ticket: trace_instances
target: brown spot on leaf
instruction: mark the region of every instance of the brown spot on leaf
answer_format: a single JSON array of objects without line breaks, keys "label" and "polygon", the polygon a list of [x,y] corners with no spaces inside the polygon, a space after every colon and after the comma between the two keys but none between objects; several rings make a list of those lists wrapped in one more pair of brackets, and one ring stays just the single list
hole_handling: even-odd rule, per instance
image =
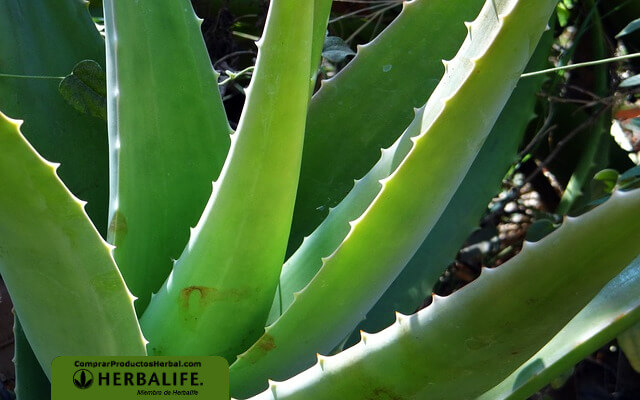
[{"label": "brown spot on leaf", "polygon": [[256,344],[261,349],[266,352],[270,351],[276,347],[274,340],[272,336],[268,334],[264,334],[259,340]]},{"label": "brown spot on leaf", "polygon": [[366,397],[367,400],[404,400],[405,398],[393,392],[391,389],[383,387],[377,387],[373,389],[371,394]]},{"label": "brown spot on leaf", "polygon": [[232,288],[223,290],[219,290],[212,287],[198,286],[193,285],[182,289],[180,295],[182,305],[187,309],[189,305],[189,301],[192,296],[198,296],[200,306],[204,306],[213,302],[226,301],[235,302],[239,302],[248,298],[249,290],[245,289]]},{"label": "brown spot on leaf", "polygon": [[198,295],[200,305],[206,304],[209,300],[209,294],[216,289],[208,287],[202,286],[190,286],[181,290],[180,297],[182,306],[188,309],[190,298],[194,295]]},{"label": "brown spot on leaf", "polygon": [[261,351],[247,351],[243,356],[249,363],[254,364],[269,352],[277,347],[275,341],[273,337],[267,333],[265,333],[257,340],[252,348],[256,348]]}]

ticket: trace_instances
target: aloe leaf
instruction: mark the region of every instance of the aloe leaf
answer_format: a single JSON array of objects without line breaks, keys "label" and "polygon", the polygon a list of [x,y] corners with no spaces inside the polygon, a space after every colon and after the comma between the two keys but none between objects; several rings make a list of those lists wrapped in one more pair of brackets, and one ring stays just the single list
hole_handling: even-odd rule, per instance
[{"label": "aloe leaf", "polygon": [[[477,225],[491,198],[497,193],[501,182],[510,167],[517,159],[517,151],[529,123],[535,115],[536,94],[539,90],[545,78],[533,79],[529,78],[520,80],[512,95],[464,179],[437,223],[402,272],[367,315],[356,331],[377,332],[390,325],[395,319],[395,311],[407,314],[413,313],[424,301],[425,294],[431,293],[435,284],[445,269],[454,259],[460,247],[468,236]],[[529,65],[529,69],[535,70],[542,69],[547,63],[550,47],[553,41],[553,33],[549,30],[543,37]]]},{"label": "aloe leaf", "polygon": [[59,355],[145,355],[144,342],[133,307],[133,298],[125,285],[112,257],[111,248],[100,236],[84,212],[84,204],[70,193],[55,174],[57,166],[46,161],[32,148],[19,132],[19,124],[0,113],[0,168],[3,172],[0,181],[1,186],[12,190],[0,192],[0,270],[27,338],[45,373],[50,376],[51,361]]},{"label": "aloe leaf", "polygon": [[[326,353],[353,329],[401,271],[435,224],[463,178],[509,97],[539,40],[555,5],[553,0],[533,4],[527,1],[508,0],[502,1],[489,0],[474,23],[469,24],[470,34],[457,55],[451,62],[445,62],[445,75],[415,122],[421,133],[410,140],[413,146],[406,157],[389,177],[380,180],[381,189],[373,202],[361,216],[349,223],[350,229],[344,240],[334,252],[325,256],[321,269],[304,289],[295,295],[295,300],[277,321],[266,328],[265,334],[231,366],[231,390],[234,395],[244,396],[264,387],[267,378],[283,379],[310,364],[313,353]],[[354,285],[351,277],[358,277],[358,284]]]},{"label": "aloe leaf", "polygon": [[356,57],[336,77],[324,82],[309,104],[309,108],[300,181],[289,247],[289,255],[300,245],[304,237],[312,232],[328,214],[330,207],[335,207],[347,194],[353,186],[353,179],[363,177],[379,158],[379,149],[390,146],[401,134],[414,117],[412,109],[424,105],[442,76],[442,59],[449,59],[453,57],[463,41],[466,33],[463,22],[476,17],[484,0],[416,0],[404,6],[400,15],[371,43],[359,47]]},{"label": "aloe leaf", "polygon": [[424,114],[424,108],[416,109],[416,117],[402,135],[390,148],[382,150],[382,156],[369,173],[355,183],[354,187],[342,202],[335,208],[330,210],[329,214],[323,222],[310,236],[306,238],[298,249],[285,263],[282,270],[278,291],[270,314],[269,323],[274,322],[291,306],[299,292],[307,286],[323,265],[322,258],[336,250],[349,234],[350,228],[349,222],[356,219],[362,214],[381,191],[379,180],[386,178],[393,172],[408,153],[412,147],[411,139],[420,134],[421,120]]},{"label": "aloe leaf", "polygon": [[173,259],[177,258],[188,241],[190,227],[195,225],[204,208],[211,189],[211,182],[218,177],[228,150],[230,131],[217,87],[217,75],[211,65],[200,30],[200,24],[188,1],[157,1],[153,0],[125,1],[106,0],[104,4],[108,57],[107,69],[111,186],[109,241],[117,247],[114,254],[119,267],[133,294],[139,298],[135,305],[139,314],[144,310],[152,293],[159,289],[171,270]]},{"label": "aloe leaf", "polygon": [[14,320],[14,361],[16,373],[16,383],[14,391],[18,400],[39,400],[51,398],[51,386],[47,377],[44,373],[27,340],[24,332],[17,316]]},{"label": "aloe leaf", "polygon": [[233,135],[230,153],[201,219],[193,230],[190,241],[165,284],[154,298],[141,320],[144,331],[150,341],[150,353],[161,355],[186,354],[209,354],[220,355],[232,360],[261,334],[273,299],[283,261],[292,216],[301,158],[310,78],[313,1],[273,0],[270,6],[265,32],[260,42],[257,63],[237,132]]},{"label": "aloe leaf", "polygon": [[629,328],[640,319],[640,300],[637,295],[640,291],[640,258],[636,258],[624,271],[607,284],[589,304],[583,309],[539,351],[524,363],[499,384],[479,397],[478,400],[505,400],[526,399],[589,355],[613,339],[620,333]]},{"label": "aloe leaf", "polygon": [[[77,111],[65,101],[58,91],[58,86],[62,78],[71,72],[75,65],[82,60],[94,60],[104,67],[104,42],[97,31],[83,2],[78,0],[32,0],[28,1],[0,0],[0,52],[3,60],[0,64],[0,109],[7,114],[24,119],[23,134],[46,159],[61,163],[58,173],[71,191],[81,199],[88,202],[87,212],[100,232],[106,236],[108,201],[108,155],[106,122]],[[2,76],[3,73],[21,76],[35,76],[40,78],[21,78]]]},{"label": "aloe leaf", "polygon": [[[394,311],[413,312],[423,301],[426,293],[430,293],[435,281],[455,254],[464,240],[475,226],[486,205],[494,194],[509,166],[515,161],[517,149],[527,125],[533,116],[535,94],[544,78],[521,80],[518,85],[460,187],[438,223],[399,277],[380,300],[365,322],[367,331],[377,331],[393,323]],[[415,118],[414,122],[390,148],[383,150],[381,158],[336,208],[331,210],[323,222],[301,245],[285,264],[281,273],[279,291],[272,310],[270,321],[274,321],[293,302],[294,294],[302,289],[310,282],[322,265],[321,258],[335,250],[349,232],[349,221],[359,218],[380,191],[379,180],[388,177],[404,158],[411,148],[411,138],[420,133],[419,118]],[[550,30],[531,63],[535,70],[545,66],[553,36]]]},{"label": "aloe leaf", "polygon": [[253,399],[301,400],[340,399],[388,398],[471,399],[483,393],[501,380],[530,357],[549,340],[617,274],[640,253],[640,220],[631,217],[640,210],[640,190],[629,192],[617,192],[605,203],[579,218],[567,218],[560,228],[538,243],[526,243],[521,253],[496,270],[485,270],[479,278],[460,291],[446,298],[435,297],[432,305],[411,316],[398,315],[396,324],[376,334],[364,334],[357,345],[335,356],[321,357],[312,368],[284,382],[272,382],[269,389]]},{"label": "aloe leaf", "polygon": [[321,60],[322,52],[327,30],[327,26],[330,15],[333,0],[314,0],[313,36],[312,40],[311,59],[311,74],[310,93],[313,93],[316,82],[318,67]]},{"label": "aloe leaf", "polygon": [[640,29],[640,18],[639,18],[632,21],[619,32],[616,36],[616,38],[619,38],[625,36],[634,32]]},{"label": "aloe leaf", "polygon": [[[11,115],[23,118],[26,122],[22,126],[23,133],[36,148],[48,159],[63,163],[57,172],[72,192],[81,199],[88,201],[86,211],[101,234],[106,236],[108,201],[108,157],[106,123],[90,116],[79,113],[66,103],[58,92],[59,77],[67,75],[79,61],[87,59],[95,60],[104,66],[104,45],[83,3],[76,0],[36,0],[25,2],[2,0],[0,4],[0,52],[2,59],[0,66],[0,108]],[[38,372],[41,368],[34,358],[22,330],[16,328],[16,374],[21,398],[49,398],[40,392]],[[19,76],[36,76],[40,78],[24,78],[1,76],[3,73]],[[42,390],[46,391],[48,382],[43,382]]]},{"label": "aloe leaf", "polygon": [[[331,253],[349,231],[346,222],[358,217],[379,191],[377,184],[367,184],[369,189],[357,189],[347,202],[360,204],[345,210],[345,205],[339,206],[343,211],[329,212],[345,195],[353,185],[353,177],[362,177],[367,168],[373,167],[381,146],[388,145],[398,137],[415,116],[411,112],[412,107],[424,105],[442,75],[442,57],[451,57],[462,42],[466,31],[462,22],[476,15],[483,0],[466,0],[453,3],[440,0],[415,0],[410,7],[404,7],[397,19],[370,44],[360,47],[357,56],[337,77],[325,82],[310,102],[300,183],[289,246],[289,250],[296,250],[284,266],[281,280],[269,320],[274,321],[290,304],[293,293],[306,285],[321,266],[319,258]],[[375,168],[381,171],[367,181],[382,179],[390,173],[390,162],[396,167],[402,158],[391,154]],[[301,244],[304,235],[315,229],[324,217],[323,225],[312,234],[313,238]],[[430,39],[445,29],[449,34],[434,42]],[[406,155],[408,148],[402,146],[389,152],[400,150]],[[392,71],[383,71],[384,65],[394,65]],[[342,223],[331,223],[339,219],[347,219]],[[408,141],[410,135],[405,134],[404,142]],[[367,200],[358,200],[367,193]],[[368,110],[365,112],[353,112],[358,109]]]}]

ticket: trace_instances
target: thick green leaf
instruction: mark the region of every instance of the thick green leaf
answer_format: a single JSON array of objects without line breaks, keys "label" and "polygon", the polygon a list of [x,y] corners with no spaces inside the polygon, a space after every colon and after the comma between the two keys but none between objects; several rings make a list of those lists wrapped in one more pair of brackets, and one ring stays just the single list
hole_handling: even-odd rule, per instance
[{"label": "thick green leaf", "polygon": [[0,171],[0,187],[12,189],[0,191],[0,270],[27,338],[43,370],[49,376],[52,359],[61,355],[145,355],[145,347],[133,306],[133,300],[115,264],[111,253],[112,249],[100,236],[84,212],[84,204],[72,195],[55,174],[57,166],[44,160],[21,135],[18,129],[19,123],[0,114]]},{"label": "thick green leaf", "polygon": [[16,373],[16,385],[14,391],[18,400],[35,400],[50,399],[51,395],[51,391],[50,382],[41,367],[31,348],[17,316],[14,320],[14,361]]},{"label": "thick green leaf", "polygon": [[342,38],[333,36],[328,36],[325,41],[322,52],[322,56],[332,62],[336,63],[344,61],[347,57],[352,56],[356,54]]},{"label": "thick green leaf", "polygon": [[[378,331],[393,322],[393,311],[412,312],[424,299],[425,293],[429,293],[436,279],[455,254],[471,229],[476,226],[480,215],[498,186],[508,167],[515,159],[516,150],[526,126],[532,115],[535,102],[535,92],[539,86],[542,78],[521,81],[470,170],[470,174],[464,181],[437,225],[405,269],[369,315],[362,328],[368,331]],[[336,209],[332,210],[322,223],[285,263],[280,280],[279,292],[271,312],[270,321],[274,321],[293,301],[293,294],[306,286],[322,265],[320,258],[332,252],[348,233],[348,222],[360,216],[380,190],[377,180],[387,177],[397,166],[410,149],[410,137],[418,133],[405,133],[400,142],[384,152],[382,158],[364,179],[369,183],[361,182]],[[531,64],[533,70],[543,68],[547,62],[548,51],[553,35],[549,32]],[[359,55],[361,61],[375,58],[386,49],[382,47]],[[420,52],[409,54],[392,53],[397,59],[411,57],[418,61]],[[360,61],[360,66],[350,70],[352,74],[367,65]],[[392,34],[392,30],[384,32],[378,40],[385,40],[386,34]],[[402,11],[410,14],[420,10],[409,8]],[[407,81],[422,77],[408,75]],[[368,112],[359,116],[364,119],[368,118]],[[421,30],[414,30],[412,34],[418,35]],[[362,89],[366,91],[372,90],[367,86]],[[407,42],[415,39],[407,36]],[[395,64],[396,58],[389,61]]]},{"label": "thick green leaf", "polygon": [[616,35],[616,38],[621,38],[619,37],[625,36],[636,31],[640,29],[640,18],[637,19],[631,22]]},{"label": "thick green leaf", "polygon": [[334,78],[325,82],[310,102],[300,180],[289,247],[289,255],[300,245],[304,237],[312,232],[328,214],[330,207],[335,207],[347,194],[353,186],[353,180],[362,177],[376,162],[380,155],[380,148],[389,147],[401,134],[414,117],[413,108],[423,106],[442,76],[442,59],[452,59],[467,33],[462,22],[475,18],[482,4],[483,0],[414,0],[409,8],[406,2],[401,15],[369,45],[359,47],[357,56]]},{"label": "thick green leaf", "polygon": [[[329,254],[336,248],[349,231],[347,222],[359,217],[380,190],[377,180],[384,178],[396,167],[407,152],[411,134],[404,133],[403,145],[388,150],[389,155],[375,167],[378,171],[349,196],[349,208],[344,205],[328,214],[353,185],[353,178],[362,176],[366,169],[373,166],[381,145],[388,145],[401,134],[411,120],[411,108],[425,103],[441,76],[443,57],[451,57],[464,39],[464,21],[476,15],[483,0],[466,0],[454,3],[440,0],[417,0],[409,7],[404,7],[399,17],[372,43],[360,48],[357,57],[333,80],[325,82],[310,103],[300,183],[289,246],[290,251],[300,246],[285,264],[269,321],[273,322],[292,301],[294,292],[299,291],[310,281],[321,266],[320,258]],[[446,28],[450,34],[435,43],[428,39]],[[302,236],[313,230],[324,217],[324,222],[301,244]],[[395,66],[393,73],[383,72],[382,67],[389,64]]]},{"label": "thick green leaf", "polygon": [[521,253],[496,270],[485,270],[479,278],[460,291],[446,298],[435,297],[432,305],[411,316],[398,315],[395,324],[379,333],[371,335],[365,334],[357,345],[335,356],[320,357],[315,366],[285,382],[272,382],[268,390],[253,398],[257,400],[310,400],[386,398],[409,398],[454,400],[474,398],[498,383],[545,344],[614,277],[640,253],[640,219],[634,217],[640,209],[640,189],[630,192],[616,192],[607,202],[579,218],[567,218],[561,227],[542,241],[526,244]]},{"label": "thick green leaf", "polygon": [[[363,325],[366,331],[378,331],[392,323],[395,311],[412,312],[423,302],[426,293],[430,293],[435,281],[458,250],[461,244],[475,226],[487,203],[495,193],[507,169],[515,159],[517,147],[532,116],[536,93],[542,79],[528,79],[520,82],[462,184],[441,219],[403,272],[380,300]],[[284,265],[280,279],[279,294],[275,300],[270,319],[274,321],[293,301],[295,292],[302,290],[316,274],[322,265],[321,258],[335,250],[349,232],[348,222],[359,217],[380,191],[378,180],[385,178],[399,165],[411,148],[411,138],[419,133],[419,126],[414,123],[393,146],[383,152],[381,159],[336,208],[332,210],[322,223],[302,244]],[[552,36],[550,32],[533,62],[537,68],[545,65]]]},{"label": "thick green leaf", "polygon": [[[595,351],[616,337],[617,334],[632,326],[636,321],[640,320],[640,299],[637,295],[640,291],[640,258],[636,258],[624,271],[605,286],[596,297],[538,352],[495,387],[478,397],[478,400],[524,400]],[[607,225],[613,225],[612,220]]]},{"label": "thick green leaf", "polygon": [[327,26],[330,15],[333,0],[314,0],[313,32],[311,54],[311,72],[310,93],[312,93],[315,87],[318,68],[319,64],[320,64],[327,30]]},{"label": "thick green leaf", "polygon": [[[508,0],[488,0],[476,21],[469,25],[470,34],[456,57],[445,65],[445,76],[408,131],[417,130],[411,141],[412,147],[407,156],[389,176],[379,181],[380,192],[362,215],[347,224],[348,234],[333,252],[322,259],[323,266],[308,285],[294,296],[294,301],[278,320],[266,328],[265,335],[231,366],[231,389],[233,394],[243,396],[253,393],[266,385],[267,378],[283,379],[310,365],[314,352],[326,353],[351,331],[375,303],[413,255],[438,219],[464,177],[517,83],[547,24],[555,5],[554,0],[534,4],[528,1]],[[416,3],[407,3],[404,7],[412,7]],[[354,275],[358,280],[358,285],[353,284]]]},{"label": "thick green leaf", "polygon": [[[12,78],[0,76],[0,109],[15,117],[25,119],[21,130],[34,146],[48,159],[62,163],[58,173],[72,192],[81,199],[88,201],[86,211],[102,235],[106,235],[108,200],[108,157],[106,123],[87,115],[82,115],[65,102],[58,92],[59,79]],[[85,59],[92,59],[104,65],[104,45],[83,3],[77,0],[32,0],[25,2],[13,0],[0,0],[0,74],[29,75],[48,77],[59,77],[67,75],[78,62]],[[47,397],[48,382],[38,377],[39,364],[35,362],[22,330],[18,329],[16,335],[16,353],[15,357],[18,388],[22,399]]]},{"label": "thick green leaf", "polygon": [[[89,115],[81,114],[65,101],[57,90],[61,79],[11,78],[0,76],[0,110],[15,118],[25,120],[22,130],[25,136],[46,159],[61,163],[59,174],[71,191],[81,199],[88,202],[87,212],[100,232],[106,236],[108,201],[108,155],[106,123]],[[86,59],[95,60],[104,67],[104,42],[97,31],[83,2],[79,0],[0,0],[0,74],[58,77],[63,77],[69,74],[77,63]]]},{"label": "thick green leaf", "polygon": [[[536,95],[545,77],[521,79],[464,179],[440,218],[425,240],[404,269],[372,309],[368,312],[367,317],[358,328],[367,332],[376,332],[390,325],[394,320],[396,311],[407,314],[414,312],[424,301],[425,295],[431,292],[437,280],[452,261],[465,240],[477,225],[490,200],[498,191],[503,178],[511,165],[516,161],[518,147],[534,114]],[[548,31],[543,37],[529,64],[529,69],[542,69],[546,64],[553,37],[552,31]]]},{"label": "thick green leaf", "polygon": [[207,354],[221,355],[231,361],[261,334],[273,299],[284,257],[293,210],[300,165],[309,92],[313,13],[314,3],[296,0],[272,0],[264,34],[260,42],[257,63],[237,131],[233,136],[230,153],[201,219],[192,232],[191,238],[168,280],[151,302],[141,321],[145,334],[150,341],[150,352],[159,355],[188,354],[198,355]]},{"label": "thick green leaf", "polygon": [[133,294],[138,297],[136,308],[140,314],[149,302],[151,294],[159,289],[171,270],[173,259],[177,258],[188,241],[190,227],[195,225],[204,208],[211,189],[211,182],[218,177],[228,151],[230,131],[217,87],[217,75],[211,65],[200,30],[200,23],[187,0],[159,1],[155,0],[123,1],[106,0],[104,4],[108,51],[107,69],[110,155],[111,159],[111,191],[109,241],[116,246],[115,257],[119,267]]}]

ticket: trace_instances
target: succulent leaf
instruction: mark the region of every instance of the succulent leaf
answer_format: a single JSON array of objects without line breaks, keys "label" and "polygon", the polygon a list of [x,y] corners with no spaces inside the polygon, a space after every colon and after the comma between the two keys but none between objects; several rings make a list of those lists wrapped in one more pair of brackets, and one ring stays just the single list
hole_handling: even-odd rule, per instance
[{"label": "succulent leaf", "polygon": [[[17,2],[13,0],[0,0],[0,53],[2,57],[0,73],[21,76],[38,76],[42,79],[0,77],[0,109],[9,114],[23,119],[22,132],[46,159],[62,163],[57,172],[74,194],[87,202],[86,211],[100,233],[106,237],[108,201],[108,161],[106,124],[102,121],[79,113],[66,103],[58,91],[59,77],[66,75],[80,60],[93,59],[104,66],[104,44],[82,2],[75,0],[36,0],[25,2]],[[48,398],[48,382],[35,358],[21,327],[15,326],[16,351],[13,359],[16,365],[17,387],[21,399]]]},{"label": "succulent leaf", "polygon": [[0,74],[46,77],[41,79],[0,77],[0,110],[7,114],[25,121],[21,131],[34,147],[47,159],[62,164],[58,172],[70,190],[81,199],[88,202],[87,212],[100,232],[106,237],[108,202],[108,163],[107,128],[105,122],[77,111],[65,101],[58,91],[60,80],[72,71],[75,65],[83,60],[95,60],[99,65],[105,66],[104,44],[83,2],[76,0],[32,0],[25,2],[10,0],[0,0],[0,53],[2,57]]},{"label": "succulent leaf", "polygon": [[[436,222],[459,185],[509,97],[537,44],[555,7],[555,1],[549,0],[538,4],[519,0],[488,0],[475,22],[469,26],[469,35],[456,57],[445,65],[444,77],[415,121],[420,133],[411,139],[412,147],[407,156],[389,176],[379,181],[380,191],[372,203],[361,216],[349,223],[350,229],[344,240],[334,252],[325,256],[321,269],[304,289],[296,295],[294,301],[278,320],[266,328],[265,334],[231,366],[231,393],[243,397],[265,387],[267,378],[282,379],[288,377],[311,364],[313,353],[326,353],[351,331],[378,299],[412,256]],[[354,285],[350,276],[358,276],[358,284]]]},{"label": "succulent leaf", "polygon": [[[453,260],[466,239],[476,227],[491,198],[497,193],[503,178],[511,165],[516,161],[518,147],[534,114],[537,94],[545,77],[521,79],[464,179],[438,221],[407,265],[372,309],[368,312],[367,317],[353,333],[352,339],[359,340],[357,333],[361,330],[368,332],[377,332],[394,322],[396,311],[406,314],[412,313],[424,302],[425,294],[430,293],[444,270]],[[543,69],[546,65],[553,38],[552,30],[545,33],[529,64],[529,69],[534,70]]]},{"label": "succulent leaf", "polygon": [[636,258],[629,266],[605,286],[589,304],[585,307],[540,350],[527,361],[515,370],[506,379],[476,399],[480,400],[524,400],[582,360],[612,340],[618,334],[630,328],[640,320],[640,300],[637,295],[640,291],[640,258]]},{"label": "succulent leaf", "polygon": [[292,216],[301,158],[309,90],[313,15],[313,1],[275,0],[271,2],[263,37],[258,44],[259,53],[252,81],[247,91],[247,98],[237,131],[233,136],[229,156],[198,225],[193,229],[191,239],[164,286],[154,298],[141,320],[144,331],[150,341],[150,353],[161,355],[186,354],[217,354],[232,360],[261,335],[273,299],[284,257]]},{"label": "succulent leaf", "polygon": [[116,266],[111,253],[112,249],[99,235],[84,211],[85,204],[72,195],[56,175],[57,165],[44,160],[30,145],[19,132],[20,122],[9,119],[0,112],[0,168],[3,172],[0,178],[0,186],[12,188],[0,193],[0,271],[8,289],[26,336],[45,373],[49,376],[52,360],[59,355],[145,355],[144,342],[133,307],[133,300]]},{"label": "succulent leaf", "polygon": [[30,346],[17,316],[14,318],[14,359],[16,382],[14,391],[18,399],[23,400],[39,400],[51,398],[51,386]]},{"label": "succulent leaf", "polygon": [[[638,255],[640,235],[640,220],[631,217],[640,210],[640,189],[629,192],[615,192],[607,202],[578,218],[567,218],[560,228],[539,242],[526,244],[522,252],[495,271],[485,269],[480,278],[447,298],[434,298],[433,304],[411,316],[397,315],[396,324],[376,334],[364,334],[361,342],[337,355],[324,358],[311,368],[287,381],[272,383],[270,389],[251,399],[257,400],[276,399],[280,400],[361,399],[385,396],[389,398],[432,398],[447,400],[475,398],[498,382],[529,358],[548,341],[617,274]],[[572,258],[564,257],[570,251]],[[563,274],[556,273],[561,266]]]},{"label": "succulent leaf", "polygon": [[114,254],[119,267],[133,294],[139,298],[135,305],[139,314],[145,309],[152,293],[159,289],[171,270],[172,260],[178,257],[188,240],[190,227],[195,225],[205,206],[213,180],[218,177],[228,151],[230,130],[217,87],[217,75],[211,65],[200,30],[200,23],[188,1],[157,1],[153,0],[125,1],[106,0],[104,4],[108,61],[107,68],[109,136],[111,171],[111,188],[109,241],[117,247]]},{"label": "succulent leaf", "polygon": [[321,58],[322,52],[327,30],[327,26],[333,1],[334,0],[314,0],[313,30],[313,34],[311,52],[311,74],[310,93],[312,93],[316,84],[316,80],[318,68]]},{"label": "succulent leaf", "polygon": [[353,187],[353,180],[362,178],[378,160],[380,148],[390,147],[414,118],[413,108],[423,106],[442,76],[442,59],[452,59],[465,37],[466,29],[462,22],[475,18],[484,0],[416,0],[406,3],[400,15],[371,43],[358,47],[358,54],[336,77],[324,82],[310,102],[307,122],[300,180],[288,253],[292,254],[301,243],[327,216],[330,208],[335,207]]}]

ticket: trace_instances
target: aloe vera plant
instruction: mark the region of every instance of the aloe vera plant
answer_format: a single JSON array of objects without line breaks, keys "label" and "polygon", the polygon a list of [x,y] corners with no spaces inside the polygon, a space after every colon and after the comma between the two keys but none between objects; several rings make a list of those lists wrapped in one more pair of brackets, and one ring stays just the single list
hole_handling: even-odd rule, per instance
[{"label": "aloe vera plant", "polygon": [[[513,161],[536,109],[536,96],[544,77],[520,78],[525,70],[545,69],[553,36],[549,26],[557,0],[415,0],[404,3],[400,15],[342,71],[313,93],[332,1],[328,0],[271,0],[252,77],[237,128],[232,131],[200,28],[201,23],[187,0],[104,1],[104,44],[85,6],[78,0],[39,0],[27,11],[16,0],[0,0],[0,30],[13,31],[26,46],[0,39],[0,81],[0,271],[14,302],[18,399],[40,398],[45,393],[52,359],[60,355],[220,355],[229,361],[233,397],[263,399],[487,399],[530,394],[585,350],[566,338],[589,322],[587,310],[597,310],[602,324],[589,343],[610,339],[640,319],[626,286],[615,282],[638,268],[640,220],[628,217],[640,210],[640,192],[621,185],[600,205],[578,217],[566,217],[559,228],[540,241],[526,243],[520,253],[497,270],[487,270],[468,287],[413,314],[473,227]],[[544,373],[514,387],[512,382],[537,354],[555,361]],[[612,318],[608,301],[627,311],[623,324]],[[65,45],[58,55],[44,52],[50,39]],[[74,71],[59,89],[53,83]],[[587,181],[586,165],[576,180]],[[548,355],[559,347],[564,357]],[[27,61],[42,52],[36,64]],[[106,84],[99,80],[105,66]]]}]

